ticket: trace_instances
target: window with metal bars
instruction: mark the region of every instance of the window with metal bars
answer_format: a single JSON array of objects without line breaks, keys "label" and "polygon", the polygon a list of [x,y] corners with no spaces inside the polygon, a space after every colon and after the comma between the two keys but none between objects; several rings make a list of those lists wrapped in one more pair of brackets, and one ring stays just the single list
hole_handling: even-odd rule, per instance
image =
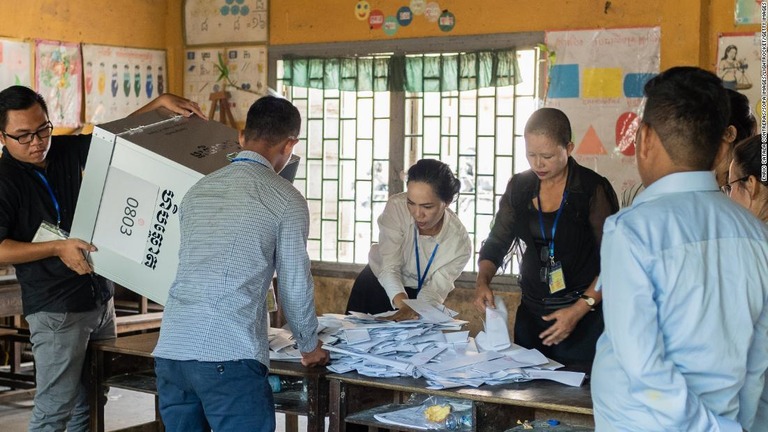
[{"label": "window with metal bars", "polygon": [[[349,73],[337,79],[327,71],[339,65],[340,59],[321,59],[307,66],[316,81],[323,80],[325,84],[313,83],[317,88],[292,85],[294,77],[281,61],[277,62],[277,88],[300,109],[303,121],[301,141],[295,150],[303,159],[294,185],[306,196],[310,210],[311,227],[308,247],[311,259],[319,261],[366,263],[370,245],[378,239],[377,219],[390,195],[404,190],[404,170],[421,158],[435,158],[449,164],[462,182],[460,194],[451,207],[458,214],[472,237],[475,255],[487,235],[507,182],[514,173],[527,169],[522,132],[526,120],[537,107],[539,87],[538,50],[533,48],[516,50],[517,77],[500,85],[463,89],[460,85],[447,90],[441,81],[445,77],[431,67],[408,67],[406,74],[411,83],[421,80],[418,84],[398,90],[374,80],[387,74],[381,69],[389,55],[344,58]],[[458,60],[460,52],[405,55],[405,65]],[[361,85],[360,76],[374,76],[373,85]],[[476,271],[476,258],[468,263],[467,271]],[[328,80],[343,83],[327,89]]]}]

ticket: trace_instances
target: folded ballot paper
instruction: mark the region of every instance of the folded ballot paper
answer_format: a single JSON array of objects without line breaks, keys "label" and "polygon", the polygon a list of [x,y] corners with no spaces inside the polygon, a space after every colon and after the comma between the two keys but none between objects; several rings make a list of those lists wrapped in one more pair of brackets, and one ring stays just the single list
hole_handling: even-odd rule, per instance
[{"label": "folded ballot paper", "polygon": [[[508,334],[506,340],[500,335],[486,336],[486,347],[480,347],[477,339],[472,338],[460,328],[467,322],[453,319],[448,311],[443,318],[437,316],[398,322],[384,320],[379,316],[353,312],[349,315],[327,314],[318,318],[322,328],[318,336],[325,342],[323,348],[331,352],[332,361],[326,368],[335,373],[357,372],[362,375],[376,377],[402,377],[425,378],[428,388],[438,389],[467,386],[491,385],[540,379],[547,379],[573,386],[581,386],[585,375],[581,373],[558,371],[563,365],[548,359],[537,350],[524,348],[510,342]],[[271,330],[270,358],[274,360],[300,359],[287,329]],[[501,332],[507,333],[506,318],[500,319],[506,309],[498,299],[495,315],[487,317],[485,334]],[[416,303],[415,310],[424,306]],[[500,326],[496,330],[490,326]]]},{"label": "folded ballot paper", "polygon": [[484,325],[485,331],[479,332],[476,338],[477,345],[484,350],[503,350],[509,348],[511,345],[507,323],[508,313],[504,302],[500,296],[494,296],[495,309],[486,306],[486,317]]}]

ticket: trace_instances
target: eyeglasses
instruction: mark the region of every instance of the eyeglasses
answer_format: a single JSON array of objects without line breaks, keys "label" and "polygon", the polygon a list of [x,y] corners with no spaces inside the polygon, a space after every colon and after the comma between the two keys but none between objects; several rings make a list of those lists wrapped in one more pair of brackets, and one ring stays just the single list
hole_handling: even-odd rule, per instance
[{"label": "eyeglasses", "polygon": [[744,176],[744,177],[737,179],[726,184],[720,187],[720,190],[725,194],[729,196],[730,196],[732,188],[732,184],[739,182],[742,182],[748,180],[749,176]]},{"label": "eyeglasses", "polygon": [[24,145],[29,144],[33,141],[36,135],[40,140],[44,140],[51,136],[52,132],[54,128],[51,122],[47,122],[43,127],[34,132],[24,134],[16,136],[8,134],[2,130],[3,135],[14,139],[20,144]]}]

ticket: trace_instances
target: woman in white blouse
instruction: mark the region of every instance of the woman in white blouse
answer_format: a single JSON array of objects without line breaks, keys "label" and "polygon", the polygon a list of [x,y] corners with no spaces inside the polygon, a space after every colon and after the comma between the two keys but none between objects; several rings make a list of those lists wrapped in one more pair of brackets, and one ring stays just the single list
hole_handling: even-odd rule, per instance
[{"label": "woman in white blouse", "polygon": [[433,159],[421,159],[408,170],[407,191],[391,196],[378,220],[379,228],[379,243],[372,246],[369,255],[369,263],[355,280],[347,305],[347,312],[353,311],[374,314],[395,310],[399,311],[390,318],[397,321],[418,318],[417,314],[405,304],[403,300],[416,298],[440,306],[454,287],[454,283],[471,257],[471,242],[466,230],[456,214],[449,208],[460,188],[460,182],[455,176],[448,165]]},{"label": "woman in white blouse", "polygon": [[762,221],[768,225],[768,184],[765,171],[766,167],[763,157],[761,135],[758,134],[744,140],[737,144],[733,151],[733,159],[730,165],[728,176],[729,182],[721,187],[722,191],[734,201],[741,205]]}]

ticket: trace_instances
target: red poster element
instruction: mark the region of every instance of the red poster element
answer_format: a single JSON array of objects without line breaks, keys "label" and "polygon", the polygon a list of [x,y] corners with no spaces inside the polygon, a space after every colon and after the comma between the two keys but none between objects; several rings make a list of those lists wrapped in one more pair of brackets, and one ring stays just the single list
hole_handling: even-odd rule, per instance
[{"label": "red poster element", "polygon": [[377,9],[370,12],[369,21],[370,29],[379,29],[383,26],[385,18],[383,12]]},{"label": "red poster element", "polygon": [[576,149],[576,154],[583,155],[606,155],[607,153],[593,126],[591,124],[587,131]]},{"label": "red poster element", "polygon": [[617,118],[615,129],[615,138],[617,147],[621,153],[627,156],[634,156],[635,152],[635,141],[639,120],[637,114],[633,112],[625,112]]}]

